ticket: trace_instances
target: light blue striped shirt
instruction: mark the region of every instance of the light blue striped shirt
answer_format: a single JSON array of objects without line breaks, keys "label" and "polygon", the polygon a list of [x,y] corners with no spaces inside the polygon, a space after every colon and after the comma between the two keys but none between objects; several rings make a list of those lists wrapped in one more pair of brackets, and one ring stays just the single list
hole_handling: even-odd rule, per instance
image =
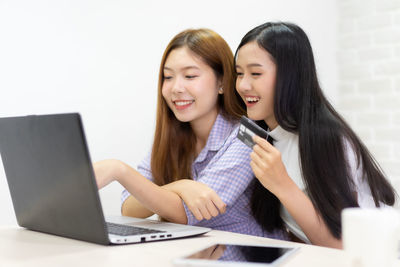
[{"label": "light blue striped shirt", "polygon": [[[284,239],[285,235],[279,231],[272,233],[264,232],[251,214],[250,201],[253,188],[253,181],[254,175],[250,166],[250,157],[251,149],[236,138],[239,124],[231,122],[219,114],[214,124],[207,141],[206,145],[192,164],[192,174],[193,180],[203,183],[211,188],[217,193],[227,206],[226,212],[211,219],[198,221],[183,202],[189,225],[193,225],[209,227],[215,229],[253,235]],[[138,166],[138,171],[148,179],[153,180],[150,165],[150,153]],[[122,201],[123,203],[130,194],[125,189],[122,194]]]}]

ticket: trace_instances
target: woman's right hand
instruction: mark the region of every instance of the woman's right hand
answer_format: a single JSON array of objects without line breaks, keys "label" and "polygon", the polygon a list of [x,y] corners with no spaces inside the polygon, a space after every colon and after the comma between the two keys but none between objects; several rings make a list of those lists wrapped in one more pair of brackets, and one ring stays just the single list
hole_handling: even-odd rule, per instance
[{"label": "woman's right hand", "polygon": [[162,186],[167,189],[174,192],[180,196],[197,220],[210,219],[219,215],[226,211],[226,205],[221,199],[215,191],[203,183],[187,179],[182,179],[169,184]]}]

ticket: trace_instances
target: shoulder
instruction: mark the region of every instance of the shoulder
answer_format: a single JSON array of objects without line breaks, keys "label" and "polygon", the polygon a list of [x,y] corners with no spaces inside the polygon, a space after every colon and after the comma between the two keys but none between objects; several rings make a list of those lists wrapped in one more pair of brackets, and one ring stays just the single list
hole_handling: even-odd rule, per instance
[{"label": "shoulder", "polygon": [[221,114],[219,114],[214,124],[209,136],[206,147],[208,150],[222,152],[220,151],[225,151],[229,148],[232,149],[236,149],[243,150],[249,152],[250,150],[237,138],[237,134],[239,129],[239,120],[231,120],[225,117]]},{"label": "shoulder", "polygon": [[223,153],[225,158],[229,157],[230,158],[237,160],[244,159],[242,160],[248,161],[250,158],[250,154],[252,150],[251,148],[250,148],[237,138],[237,136],[239,128],[239,124],[234,124],[230,132],[227,136],[218,154],[222,155]]},{"label": "shoulder", "polygon": [[211,136],[213,136],[213,132],[215,132],[218,137],[223,138],[228,138],[232,133],[239,125],[239,121],[237,120],[230,119],[226,117],[222,114],[218,114],[218,115],[211,131]]}]

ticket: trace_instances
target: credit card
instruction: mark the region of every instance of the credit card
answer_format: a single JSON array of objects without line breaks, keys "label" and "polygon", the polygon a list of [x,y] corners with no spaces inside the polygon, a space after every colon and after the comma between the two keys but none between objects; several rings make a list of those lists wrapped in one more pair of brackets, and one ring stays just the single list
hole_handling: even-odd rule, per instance
[{"label": "credit card", "polygon": [[252,138],[254,135],[258,135],[262,138],[267,139],[268,137],[268,132],[259,126],[253,121],[244,116],[242,116],[240,122],[239,130],[237,136],[238,139],[251,148],[255,145],[255,144]]}]

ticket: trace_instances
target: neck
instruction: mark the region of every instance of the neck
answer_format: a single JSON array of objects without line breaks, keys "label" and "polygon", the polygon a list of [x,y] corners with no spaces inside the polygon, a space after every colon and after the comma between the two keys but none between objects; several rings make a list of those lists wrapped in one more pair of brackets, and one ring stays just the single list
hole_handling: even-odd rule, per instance
[{"label": "neck", "polygon": [[196,154],[197,156],[200,152],[205,146],[207,142],[208,138],[209,135],[218,115],[218,111],[216,110],[217,111],[211,113],[208,115],[191,122],[190,123],[194,133],[196,137]]},{"label": "neck", "polygon": [[270,130],[274,130],[278,125],[278,124],[274,117],[272,118],[268,118],[264,120],[267,125],[268,125],[269,129]]}]

